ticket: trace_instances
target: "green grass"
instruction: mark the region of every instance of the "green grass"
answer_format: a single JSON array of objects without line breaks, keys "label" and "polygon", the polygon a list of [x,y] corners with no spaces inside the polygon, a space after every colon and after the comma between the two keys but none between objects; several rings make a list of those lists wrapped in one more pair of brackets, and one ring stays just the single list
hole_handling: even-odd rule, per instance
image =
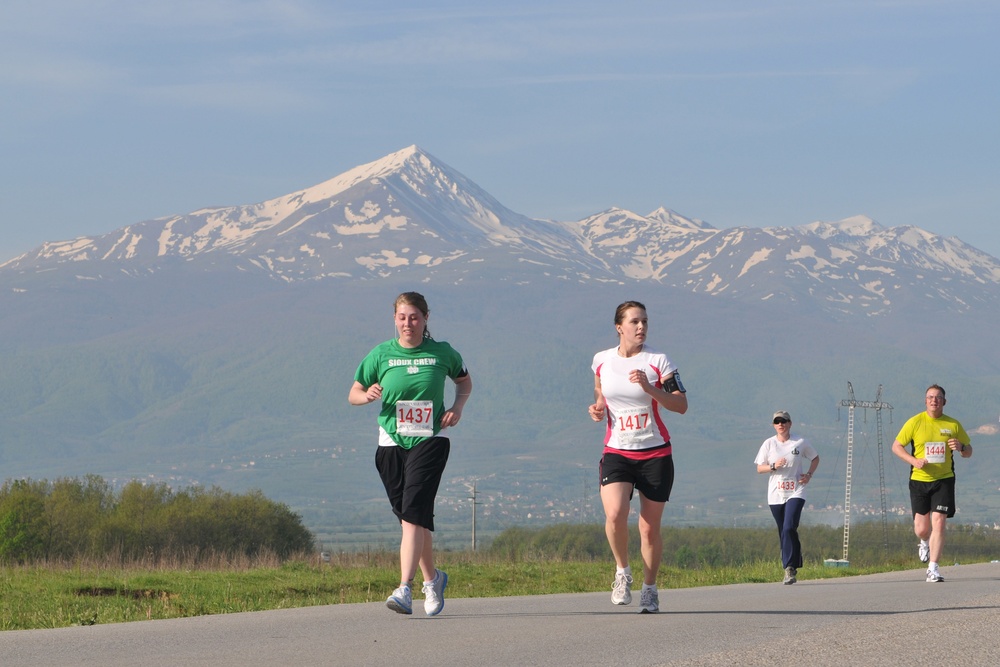
[{"label": "green grass", "polygon": [[[329,563],[313,557],[281,562],[265,559],[190,565],[183,563],[138,563],[126,566],[90,563],[0,566],[0,630],[51,628],[348,603],[382,602],[398,583],[397,554],[382,551],[365,553],[335,554]],[[608,560],[565,560],[551,557],[512,559],[486,554],[445,552],[438,555],[438,565],[449,572],[449,598],[484,597],[609,591],[614,567]],[[664,566],[660,572],[660,586],[665,589],[741,583],[776,582],[783,573],[775,561],[738,566],[683,568]],[[899,561],[870,567],[828,568],[821,562],[808,562],[798,575],[802,580],[837,577],[913,568],[917,563]]]}]

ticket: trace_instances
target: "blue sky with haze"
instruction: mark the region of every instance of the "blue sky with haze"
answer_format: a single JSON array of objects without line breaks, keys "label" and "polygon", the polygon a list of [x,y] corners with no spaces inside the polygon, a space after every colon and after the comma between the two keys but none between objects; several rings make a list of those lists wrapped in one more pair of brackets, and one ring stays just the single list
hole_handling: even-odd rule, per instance
[{"label": "blue sky with haze", "polygon": [[511,209],[533,217],[573,220],[616,206],[646,214],[661,205],[718,227],[794,225],[866,214],[884,226],[912,225],[961,239],[1000,257],[1000,4],[993,0],[629,1],[377,2],[187,0],[15,0],[0,4],[0,263],[48,241],[100,234],[147,219],[213,206],[257,203],[319,182],[414,143],[473,180]]}]

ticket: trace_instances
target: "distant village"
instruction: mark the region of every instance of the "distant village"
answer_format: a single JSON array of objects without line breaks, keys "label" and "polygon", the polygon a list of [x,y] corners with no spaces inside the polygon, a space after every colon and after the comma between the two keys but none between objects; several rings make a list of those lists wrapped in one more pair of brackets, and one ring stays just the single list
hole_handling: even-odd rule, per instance
[{"label": "distant village", "polygon": [[[581,476],[578,484],[568,486],[539,481],[500,480],[497,475],[445,477],[437,504],[438,540],[443,548],[466,549],[474,540],[481,546],[504,530],[511,527],[537,527],[560,523],[603,523],[603,515],[596,487],[588,477]],[[369,491],[373,519],[342,510],[322,489],[298,489],[295,501],[273,497],[301,515],[306,526],[313,532],[324,549],[349,551],[390,545],[395,536],[396,527],[389,512],[382,506],[383,500],[375,472],[367,479],[363,471],[370,459],[370,451],[354,447],[333,446],[282,453],[227,457],[209,465],[204,479],[184,473],[185,466],[178,466],[168,475],[146,475],[148,483],[163,483],[175,489],[196,486],[224,485],[215,480],[221,476],[250,475],[279,467],[288,468],[293,461],[315,464],[324,461],[347,459],[347,466],[362,472],[351,475],[353,481]],[[772,527],[770,514],[764,502],[742,502],[720,497],[714,507],[685,504],[672,507],[665,517],[665,525],[684,526],[717,525],[737,527]],[[808,504],[803,523],[842,526],[844,521],[843,503]],[[878,521],[881,516],[881,503],[860,502],[852,504],[851,523]],[[886,514],[890,522],[905,521],[910,515],[908,504],[898,502],[887,505]],[[112,486],[124,485],[130,479],[110,479]],[[993,524],[992,529],[1000,530],[1000,524]]]}]

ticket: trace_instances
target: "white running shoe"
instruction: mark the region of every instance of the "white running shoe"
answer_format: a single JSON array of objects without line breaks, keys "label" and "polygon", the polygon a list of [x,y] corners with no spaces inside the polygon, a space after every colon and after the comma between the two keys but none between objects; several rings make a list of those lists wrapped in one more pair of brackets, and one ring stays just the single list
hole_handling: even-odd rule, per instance
[{"label": "white running shoe", "polygon": [[933,569],[927,569],[926,582],[930,583],[943,582],[944,580],[943,576],[940,574],[939,570]]},{"label": "white running shoe", "polygon": [[434,616],[440,613],[444,606],[444,591],[447,585],[448,577],[446,573],[437,569],[433,581],[425,581],[422,586],[422,591],[425,597],[424,606],[425,611],[428,616]]},{"label": "white running shoe", "polygon": [[927,541],[921,540],[918,545],[918,557],[921,562],[928,562],[929,558],[929,545]]},{"label": "white running shoe", "polygon": [[616,605],[626,605],[630,604],[632,599],[631,592],[631,586],[633,582],[633,577],[625,573],[617,573],[613,584],[612,593],[612,603]]},{"label": "white running shoe", "polygon": [[658,602],[658,591],[654,588],[643,588],[640,595],[640,606],[639,613],[658,613],[659,609]]},{"label": "white running shoe", "polygon": [[786,585],[794,584],[797,580],[797,569],[793,567],[785,567],[785,574],[783,582]]},{"label": "white running shoe", "polygon": [[386,604],[388,608],[400,614],[412,615],[412,595],[410,586],[402,585],[394,590],[387,600]]}]

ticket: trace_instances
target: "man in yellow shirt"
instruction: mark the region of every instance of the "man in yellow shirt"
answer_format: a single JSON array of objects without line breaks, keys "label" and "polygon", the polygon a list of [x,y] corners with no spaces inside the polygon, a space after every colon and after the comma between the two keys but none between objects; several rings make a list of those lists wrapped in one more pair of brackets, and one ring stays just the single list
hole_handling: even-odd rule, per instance
[{"label": "man in yellow shirt", "polygon": [[903,426],[892,445],[893,453],[911,466],[909,486],[914,522],[914,531],[920,540],[918,552],[921,561],[928,562],[926,582],[943,582],[938,566],[943,550],[946,520],[955,515],[955,488],[954,455],[958,454],[963,458],[971,458],[972,450],[969,437],[959,422],[943,413],[946,402],[944,389],[937,384],[929,386],[925,393],[926,410],[909,419]]}]

